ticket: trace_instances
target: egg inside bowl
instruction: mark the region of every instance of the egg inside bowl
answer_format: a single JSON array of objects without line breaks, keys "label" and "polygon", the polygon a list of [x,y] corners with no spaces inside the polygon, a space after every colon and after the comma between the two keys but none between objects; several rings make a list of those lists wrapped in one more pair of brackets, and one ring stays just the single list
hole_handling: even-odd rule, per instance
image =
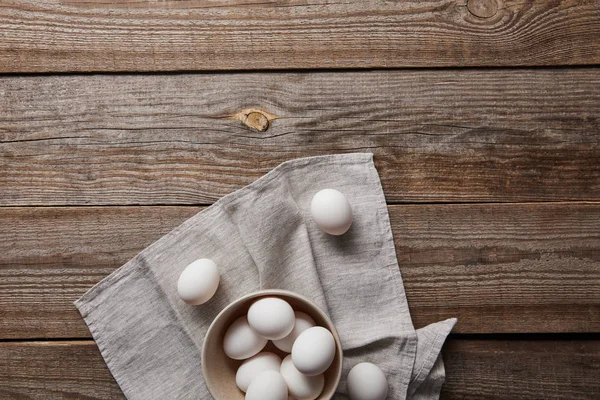
[{"label": "egg inside bowl", "polygon": [[[210,326],[206,334],[202,350],[202,368],[207,387],[214,399],[219,400],[244,400],[245,394],[237,387],[235,378],[237,370],[244,360],[233,360],[226,355],[223,348],[223,339],[228,328],[237,318],[247,314],[249,308],[256,301],[265,297],[278,297],[289,303],[295,311],[301,311],[313,318],[317,326],[322,326],[331,332],[335,340],[336,352],[333,362],[324,374],[325,382],[324,388],[317,400],[326,400],[332,398],[339,383],[341,376],[343,355],[340,340],[335,327],[324,311],[308,299],[293,292],[282,290],[262,290],[239,298],[227,306],[219,313]],[[266,347],[262,350],[274,353],[284,359],[289,354],[280,350],[269,341]]]}]

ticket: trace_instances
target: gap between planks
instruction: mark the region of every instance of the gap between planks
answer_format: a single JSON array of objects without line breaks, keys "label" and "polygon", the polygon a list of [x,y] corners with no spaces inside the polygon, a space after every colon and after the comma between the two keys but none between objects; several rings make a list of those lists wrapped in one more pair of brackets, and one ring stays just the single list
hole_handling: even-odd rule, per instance
[{"label": "gap between planks", "polygon": [[[576,333],[572,332],[570,333],[502,333],[498,334],[482,333],[471,334],[455,333],[448,334],[448,340],[486,341],[581,341],[600,340],[600,332],[596,332]],[[95,343],[94,339],[81,337],[59,337],[55,338],[47,337],[40,337],[36,338],[20,338],[16,339],[12,338],[7,339],[0,338],[0,343],[8,343],[25,344],[27,343],[45,345],[60,345],[64,343],[90,344]]]},{"label": "gap between planks", "polygon": [[154,71],[87,71],[23,72],[0,72],[0,78],[39,77],[119,76],[153,76],[204,75],[225,76],[247,74],[272,74],[276,75],[295,74],[319,74],[342,73],[395,72],[429,72],[446,71],[450,72],[471,71],[491,72],[495,71],[512,70],[532,71],[575,70],[598,69],[600,63],[593,64],[553,65],[536,65],[524,66],[516,65],[494,66],[474,66],[416,67],[369,67],[361,68],[357,67],[341,68],[301,69],[256,69],[210,70],[176,70]]},{"label": "gap between planks", "polygon": [[[551,205],[572,205],[576,204],[585,205],[599,205],[600,201],[576,200],[563,201],[563,200],[542,200],[538,201],[508,201],[504,202],[490,201],[480,201],[482,202],[468,201],[440,202],[398,202],[390,201],[386,202],[387,206],[416,206],[439,205],[457,206],[464,205],[488,205],[492,206],[497,205],[542,205],[546,204]],[[191,208],[208,207],[215,203],[171,203],[157,204],[152,203],[148,204],[86,204],[76,205],[60,204],[56,205],[40,204],[16,205],[1,205],[0,209],[29,208],[65,208],[114,207],[164,207],[183,208],[187,207]]]}]

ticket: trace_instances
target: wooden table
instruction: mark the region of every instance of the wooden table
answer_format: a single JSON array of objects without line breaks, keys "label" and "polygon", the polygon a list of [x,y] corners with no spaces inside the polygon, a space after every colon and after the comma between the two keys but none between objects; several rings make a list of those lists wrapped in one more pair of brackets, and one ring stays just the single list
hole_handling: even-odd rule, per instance
[{"label": "wooden table", "polygon": [[429,1],[219,0],[151,1],[101,0],[7,0],[0,3],[0,368],[0,398],[123,398],[72,302],[136,253],[221,196],[247,184],[285,160],[304,156],[349,152],[373,152],[387,198],[400,265],[415,327],[457,315],[459,321],[444,350],[447,374],[443,399],[509,399],[600,398],[600,0],[433,0]]}]

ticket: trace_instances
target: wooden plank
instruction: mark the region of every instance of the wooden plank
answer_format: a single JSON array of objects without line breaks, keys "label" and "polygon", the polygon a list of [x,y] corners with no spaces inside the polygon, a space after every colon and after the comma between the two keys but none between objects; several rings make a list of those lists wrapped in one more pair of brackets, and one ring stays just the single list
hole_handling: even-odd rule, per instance
[{"label": "wooden plank", "polygon": [[123,395],[104,362],[96,345],[93,341],[57,342],[16,342],[0,343],[0,397],[7,399],[73,399],[77,398],[96,399],[124,399]]},{"label": "wooden plank", "polygon": [[[597,399],[600,394],[600,384],[597,377],[600,372],[600,341],[545,340],[541,341],[495,340],[462,340],[450,339],[443,351],[447,376],[441,399],[462,399],[466,398],[489,399],[562,399],[566,398]],[[0,343],[0,394],[5,398],[24,398],[33,399],[62,398],[119,399],[124,398],[104,363],[94,342],[90,341],[72,342],[26,342]]]},{"label": "wooden plank", "polygon": [[[303,156],[360,151],[374,153],[388,202],[489,202],[597,200],[600,194],[600,68],[582,69],[522,70],[405,71],[295,74],[280,73],[201,75],[132,75],[0,77],[0,205],[206,204],[250,182],[285,160]],[[264,133],[250,128],[231,116],[248,107],[257,107],[275,116]],[[267,118],[259,114],[253,121],[265,128]]]},{"label": "wooden plank", "polygon": [[196,213],[199,209],[192,207],[89,207],[75,208],[7,208],[0,210],[0,224],[3,228],[0,234],[0,252],[7,251],[0,258],[0,338],[17,338],[90,337],[90,333],[72,303],[90,288],[144,248]]},{"label": "wooden plank", "polygon": [[600,332],[600,204],[565,204],[445,205],[395,206],[390,208],[390,215],[399,262],[414,323],[421,326],[455,315],[460,319],[454,331],[463,333],[526,332]]},{"label": "wooden plank", "polygon": [[22,0],[8,0],[0,9],[0,72],[150,71],[335,68],[486,66],[514,66],[596,64],[600,62],[600,7],[596,1],[576,0],[545,1],[499,0],[378,1],[374,0],[351,0],[342,2],[293,0],[282,2],[253,0],[249,1],[137,1],[110,0],[104,2],[72,0],[37,2]]},{"label": "wooden plank", "polygon": [[600,398],[600,383],[597,378],[600,373],[600,341],[538,340],[449,340],[444,349],[443,354],[447,376],[442,392],[442,399],[497,399],[588,399],[593,400]]},{"label": "wooden plank", "polygon": [[[459,320],[454,332],[467,333],[546,332],[600,332],[600,204],[543,204],[440,205],[390,206],[390,215],[401,270],[415,326],[420,327],[455,315]],[[88,289],[145,247],[201,209],[194,207],[17,207],[0,209],[0,312],[0,338],[90,338],[89,332],[72,303]]]}]

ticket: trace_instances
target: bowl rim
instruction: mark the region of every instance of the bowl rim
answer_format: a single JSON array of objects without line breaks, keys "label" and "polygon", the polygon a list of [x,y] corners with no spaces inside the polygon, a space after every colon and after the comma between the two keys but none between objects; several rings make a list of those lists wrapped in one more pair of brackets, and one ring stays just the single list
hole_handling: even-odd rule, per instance
[{"label": "bowl rim", "polygon": [[209,326],[204,337],[201,353],[201,364],[203,377],[208,390],[212,397],[213,390],[211,390],[211,385],[207,377],[204,366],[204,360],[206,359],[207,345],[206,339],[213,329],[217,321],[230,309],[246,301],[257,297],[270,296],[286,296],[293,297],[299,300],[306,302],[314,307],[323,319],[329,323],[336,347],[336,351],[339,355],[340,359],[339,367],[336,376],[335,374],[336,388],[341,379],[343,360],[343,352],[339,336],[335,326],[327,314],[317,305],[311,300],[304,296],[292,291],[280,289],[263,289],[246,294],[231,302],[218,313]]}]

